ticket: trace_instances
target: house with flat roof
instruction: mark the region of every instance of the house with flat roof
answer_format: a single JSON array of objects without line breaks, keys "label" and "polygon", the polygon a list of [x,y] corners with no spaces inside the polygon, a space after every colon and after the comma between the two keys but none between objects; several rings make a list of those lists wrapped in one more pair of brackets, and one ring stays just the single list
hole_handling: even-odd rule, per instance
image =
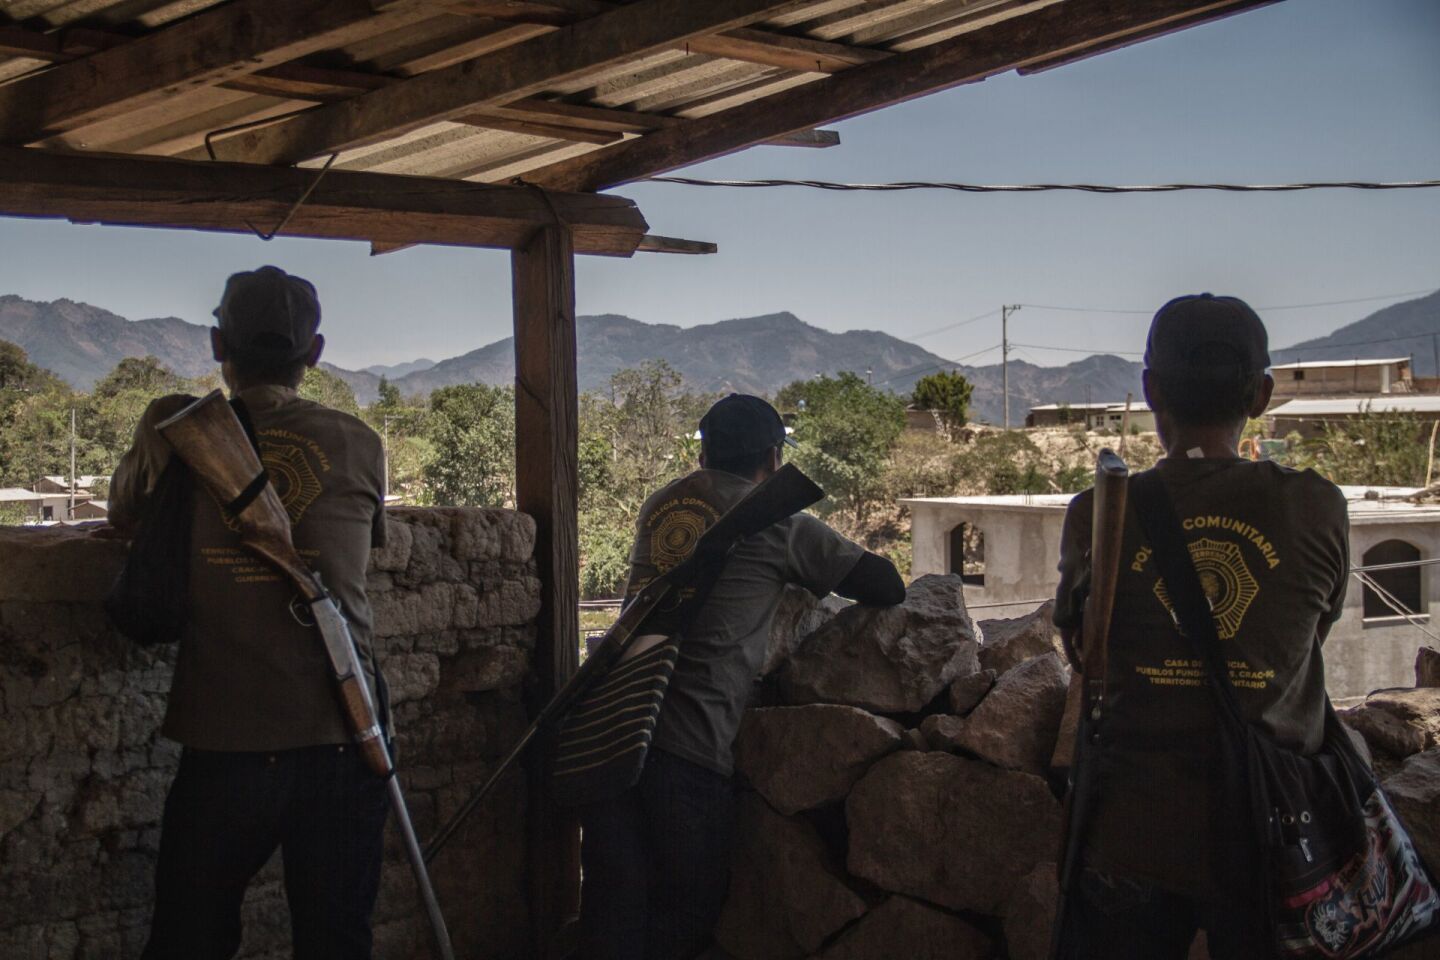
[{"label": "house with flat roof", "polygon": [[[1332,697],[1360,696],[1378,688],[1413,685],[1415,652],[1420,645],[1438,646],[1426,633],[1440,612],[1440,565],[1425,562],[1440,557],[1440,504],[1412,502],[1413,488],[1342,487],[1349,507],[1351,569],[1360,568],[1350,581],[1343,609],[1325,644],[1327,683]],[[1057,561],[1064,514],[1071,494],[921,498],[900,501],[912,511],[912,577],[935,573],[959,573],[964,581],[967,606],[976,609],[976,619],[1017,616],[1032,611],[1038,603],[1053,596],[1058,582]]]},{"label": "house with flat roof", "polygon": [[1051,427],[1087,423],[1090,416],[1103,413],[1115,404],[1111,402],[1091,403],[1077,403],[1062,402],[1037,405],[1030,408],[1025,421],[1025,427]]},{"label": "house with flat roof", "polygon": [[1400,393],[1411,393],[1415,390],[1409,357],[1392,358],[1307,361],[1274,365],[1270,369],[1275,385],[1272,403],[1303,397],[1327,397]]},{"label": "house with flat roof", "polygon": [[1269,423],[1271,436],[1284,437],[1294,432],[1307,439],[1322,435],[1327,427],[1336,427],[1366,416],[1398,415],[1414,417],[1424,422],[1427,433],[1431,422],[1440,418],[1440,394],[1392,394],[1387,396],[1343,397],[1290,400],[1268,410],[1265,415]]}]

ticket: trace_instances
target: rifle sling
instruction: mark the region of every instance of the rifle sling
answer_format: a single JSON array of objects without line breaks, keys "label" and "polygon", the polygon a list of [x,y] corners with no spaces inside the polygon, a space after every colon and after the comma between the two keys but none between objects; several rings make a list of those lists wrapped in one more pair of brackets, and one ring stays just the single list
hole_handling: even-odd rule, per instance
[{"label": "rifle sling", "polygon": [[[261,472],[225,507],[230,514],[237,515],[250,505],[261,493],[269,481],[268,471],[262,467]],[[230,402],[256,454],[260,455],[260,449],[255,428],[247,406],[241,398],[235,397]]]}]

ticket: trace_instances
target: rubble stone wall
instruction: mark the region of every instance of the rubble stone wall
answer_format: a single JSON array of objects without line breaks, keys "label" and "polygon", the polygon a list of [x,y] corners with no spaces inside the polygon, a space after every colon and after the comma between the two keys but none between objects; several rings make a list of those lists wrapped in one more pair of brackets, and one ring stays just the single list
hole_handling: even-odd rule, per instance
[{"label": "rubble stone wall", "polygon": [[[772,640],[772,660],[756,706],[747,711],[736,745],[736,766],[745,782],[730,895],[716,932],[724,956],[738,960],[883,960],[1044,960],[1054,914],[1063,776],[1053,766],[1070,678],[1048,603],[1024,617],[973,622],[966,612],[958,576],[921,576],[900,608],[880,609],[814,603],[797,590],[786,595]],[[1419,687],[1374,695],[1344,713],[1374,754],[1376,767],[1431,869],[1440,872],[1440,687]],[[1423,653],[1416,668],[1423,684],[1440,672]],[[1434,946],[1423,944],[1397,955],[1416,960]],[[1202,935],[1192,949],[1192,960],[1207,957]]]},{"label": "rubble stone wall", "polygon": [[[178,759],[178,746],[157,737],[174,659],[174,646],[140,648],[123,639],[107,624],[100,602],[123,562],[124,543],[94,536],[95,528],[0,528],[0,948],[0,957],[21,960],[137,957],[146,936],[162,805]],[[529,673],[540,587],[533,562],[534,524],[526,515],[500,510],[403,508],[389,511],[387,547],[372,553],[369,586],[375,617],[377,654],[393,690],[401,777],[422,843],[456,808],[525,725],[521,688]],[[434,863],[434,877],[460,956],[528,957],[525,886],[525,783],[519,772],[510,775]],[[408,868],[392,828],[375,921],[376,958],[428,957],[427,934]],[[289,957],[289,923],[277,855],[252,885],[245,907],[244,959]]]}]

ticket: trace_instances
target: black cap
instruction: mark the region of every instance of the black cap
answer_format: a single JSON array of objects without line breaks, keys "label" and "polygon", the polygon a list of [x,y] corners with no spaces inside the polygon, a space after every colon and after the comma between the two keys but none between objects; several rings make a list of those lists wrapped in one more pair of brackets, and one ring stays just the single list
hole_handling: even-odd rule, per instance
[{"label": "black cap", "polygon": [[1261,372],[1270,365],[1267,332],[1261,320],[1250,306],[1238,298],[1204,293],[1174,298],[1159,309],[1151,324],[1144,358],[1146,367],[1161,374],[1190,374],[1202,376],[1238,371],[1243,375]]},{"label": "black cap", "polygon": [[721,462],[758,453],[781,444],[796,445],[786,434],[784,423],[774,407],[761,398],[749,395],[731,394],[713,404],[700,421],[699,428],[703,450],[710,459]]},{"label": "black cap", "polygon": [[276,363],[284,363],[302,358],[311,348],[320,320],[320,307],[315,287],[304,279],[288,274],[275,266],[264,266],[254,271],[236,273],[228,278],[221,302],[214,312],[219,328],[228,348],[244,358]]}]

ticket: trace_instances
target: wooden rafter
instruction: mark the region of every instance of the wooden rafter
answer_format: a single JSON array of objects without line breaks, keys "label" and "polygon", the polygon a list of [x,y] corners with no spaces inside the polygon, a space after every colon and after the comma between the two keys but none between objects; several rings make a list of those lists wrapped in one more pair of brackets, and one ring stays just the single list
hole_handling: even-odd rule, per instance
[{"label": "wooden rafter", "polygon": [[672,47],[694,37],[746,25],[793,4],[795,0],[639,0],[593,18],[480,57],[409,79],[344,102],[327,105],[269,126],[239,134],[223,142],[225,157],[257,163],[291,163],[453,118],[479,108],[530,97],[604,65],[622,62]]},{"label": "wooden rafter", "polygon": [[598,190],[727,154],[790,132],[832,122],[999,73],[1126,42],[1270,3],[1275,0],[1067,0],[981,30],[720,112],[528,172],[526,179],[553,189]]},{"label": "wooden rafter", "polygon": [[236,0],[162,29],[0,87],[0,143],[23,144],[147,106],[191,87],[209,85],[394,28],[403,21],[421,16],[414,0]]},{"label": "wooden rafter", "polygon": [[534,189],[352,171],[262,167],[255,165],[56,152],[0,146],[0,215],[65,218],[73,221],[247,233],[273,230],[284,221],[280,235],[374,241],[386,245],[425,243],[514,249],[557,216],[569,226],[576,252],[628,256],[642,243],[647,223],[631,200],[587,194],[551,194],[548,199]]}]

